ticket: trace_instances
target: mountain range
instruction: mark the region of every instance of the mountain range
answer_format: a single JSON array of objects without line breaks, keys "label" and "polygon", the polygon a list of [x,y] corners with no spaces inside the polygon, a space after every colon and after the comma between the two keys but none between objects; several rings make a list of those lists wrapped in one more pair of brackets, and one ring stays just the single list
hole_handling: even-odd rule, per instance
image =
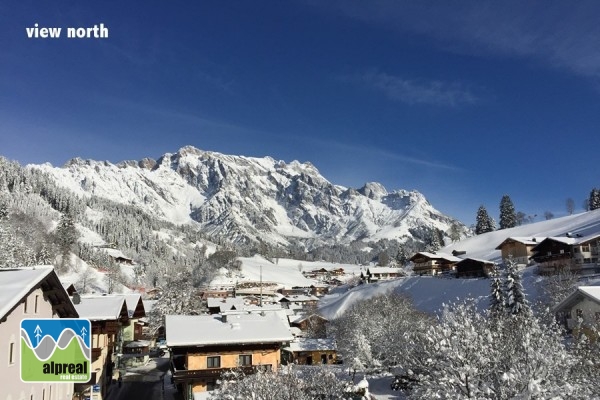
[{"label": "mountain range", "polygon": [[192,224],[210,237],[223,237],[234,243],[264,242],[284,246],[298,239],[310,247],[338,244],[347,244],[357,240],[374,241],[382,239],[395,239],[401,242],[413,237],[415,230],[427,228],[443,232],[447,237],[452,226],[464,237],[470,232],[462,223],[436,210],[420,192],[403,190],[388,191],[382,184],[370,182],[359,188],[350,188],[331,183],[309,162],[286,162],[267,157],[262,158],[228,155],[187,146],[174,153],[167,153],[156,159],[147,158],[137,161],[125,161],[115,164],[105,161],[84,160],[76,157],[60,168],[47,164],[26,166],[40,169],[53,178],[58,186],[64,187],[83,197],[98,196],[119,203],[138,207],[145,212],[176,224]]}]

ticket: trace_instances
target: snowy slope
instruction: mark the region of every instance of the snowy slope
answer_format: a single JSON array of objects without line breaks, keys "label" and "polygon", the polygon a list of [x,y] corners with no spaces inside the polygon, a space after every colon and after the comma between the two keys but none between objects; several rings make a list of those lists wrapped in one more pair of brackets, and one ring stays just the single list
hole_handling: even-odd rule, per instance
[{"label": "snowy slope", "polygon": [[477,258],[495,261],[501,261],[501,255],[499,250],[494,249],[509,237],[538,237],[563,236],[568,232],[585,236],[593,232],[600,232],[600,209],[582,213],[520,226],[513,228],[495,231],[467,238],[459,242],[454,243],[440,250],[440,252],[450,253],[454,250],[466,251],[465,257]]},{"label": "snowy slope", "polygon": [[[210,235],[221,236],[235,242],[254,242],[260,240],[274,244],[288,244],[292,238],[309,240],[313,247],[330,244],[348,243],[357,240],[398,239],[402,241],[411,236],[411,229],[422,227],[438,228],[446,233],[454,222],[466,233],[466,227],[433,208],[420,192],[401,190],[389,192],[379,183],[368,183],[359,189],[347,188],[332,184],[310,163],[276,161],[269,157],[260,158],[226,155],[220,153],[204,151],[188,146],[173,154],[168,153],[156,160],[126,161],[118,164],[74,158],[61,168],[56,168],[48,164],[27,166],[43,170],[53,177],[58,185],[69,189],[81,196],[98,196],[120,203],[136,206],[148,213],[178,224],[197,222],[200,229]],[[103,217],[97,211],[89,210],[86,215],[92,220]]]}]

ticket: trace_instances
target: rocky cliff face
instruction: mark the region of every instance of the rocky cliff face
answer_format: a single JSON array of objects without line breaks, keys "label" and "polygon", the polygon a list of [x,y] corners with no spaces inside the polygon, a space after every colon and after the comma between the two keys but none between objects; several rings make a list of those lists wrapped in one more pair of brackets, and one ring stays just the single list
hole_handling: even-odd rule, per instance
[{"label": "rocky cliff face", "polygon": [[234,242],[250,242],[261,240],[274,244],[287,244],[291,238],[309,239],[314,246],[363,240],[396,239],[402,241],[411,235],[409,230],[425,226],[447,231],[453,223],[463,225],[434,209],[420,192],[401,190],[389,192],[379,183],[368,183],[358,189],[344,187],[333,184],[323,177],[311,163],[277,161],[269,157],[259,158],[227,155],[201,150],[188,146],[175,153],[168,153],[156,160],[148,158],[138,161],[125,161],[117,164],[89,160],[73,159],[59,169],[47,164],[29,167],[43,169],[56,179],[57,184],[68,188],[83,196],[101,196],[117,202],[133,205],[157,216],[179,224],[188,223],[196,225],[207,234],[223,236]]}]

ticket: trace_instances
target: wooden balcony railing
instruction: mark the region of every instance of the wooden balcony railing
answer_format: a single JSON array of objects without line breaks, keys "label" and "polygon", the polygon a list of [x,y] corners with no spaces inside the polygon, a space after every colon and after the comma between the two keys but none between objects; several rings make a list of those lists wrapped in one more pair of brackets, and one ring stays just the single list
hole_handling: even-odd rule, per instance
[{"label": "wooden balcony railing", "polygon": [[173,377],[175,383],[188,382],[198,379],[215,378],[219,378],[224,372],[233,371],[241,371],[246,375],[253,374],[260,370],[271,370],[273,366],[269,365],[262,365],[244,366],[233,368],[215,368],[199,370],[175,370]]}]

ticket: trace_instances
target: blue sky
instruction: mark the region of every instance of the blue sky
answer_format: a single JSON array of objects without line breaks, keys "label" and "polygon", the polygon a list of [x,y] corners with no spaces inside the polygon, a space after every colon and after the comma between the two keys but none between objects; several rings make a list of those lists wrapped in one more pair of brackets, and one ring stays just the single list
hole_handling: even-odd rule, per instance
[{"label": "blue sky", "polygon": [[[146,1],[45,1],[1,2],[0,8],[0,154],[23,164],[49,162],[58,167],[74,156],[114,162],[160,156],[186,145],[224,153],[312,162],[331,183],[360,188],[367,181],[379,181],[389,189],[419,189],[437,209],[472,224],[477,210],[482,203],[497,220],[501,195],[510,194],[517,210],[541,217],[546,210],[563,216],[567,197],[573,198],[579,212],[592,187],[600,186],[597,170],[600,117],[600,3],[591,1],[567,2],[540,1],[470,2],[369,0],[211,1],[182,2]],[[108,39],[66,39],[66,27],[88,27],[102,23],[110,30]],[[28,39],[25,28],[35,25],[64,28],[60,39]]]}]

